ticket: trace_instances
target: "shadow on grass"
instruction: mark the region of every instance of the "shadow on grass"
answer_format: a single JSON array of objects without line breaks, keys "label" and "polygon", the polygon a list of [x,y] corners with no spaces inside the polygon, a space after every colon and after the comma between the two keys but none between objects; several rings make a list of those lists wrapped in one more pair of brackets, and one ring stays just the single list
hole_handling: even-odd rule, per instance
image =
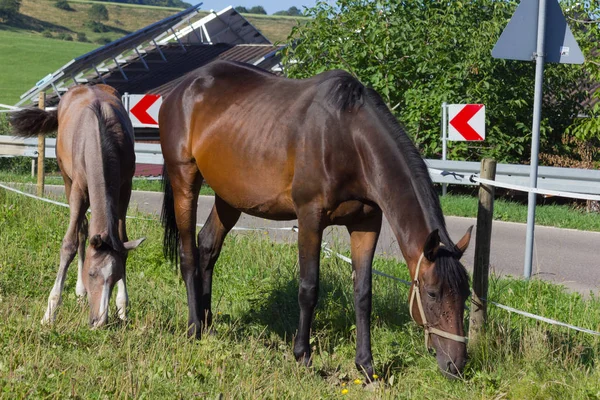
[{"label": "shadow on grass", "polygon": [[[241,316],[241,329],[248,325],[259,324],[266,327],[266,333],[274,333],[283,340],[291,342],[296,334],[299,319],[298,290],[298,279],[289,279],[278,283],[273,289],[264,293],[253,301],[253,306],[247,313]],[[319,332],[332,337],[349,336],[354,329],[355,319],[352,288],[351,283],[341,282],[333,277],[323,277],[320,284],[319,298],[312,327],[313,334]],[[373,311],[371,317],[371,330],[376,323],[382,323],[394,330],[398,329],[410,320],[408,308],[401,290],[387,290],[373,295]]]},{"label": "shadow on grass", "polygon": [[72,30],[63,26],[51,23],[44,21],[25,15],[20,15],[13,19],[6,21],[0,25],[0,30],[7,30],[11,31],[20,30],[30,30],[38,32],[41,32],[45,30],[74,33]]}]

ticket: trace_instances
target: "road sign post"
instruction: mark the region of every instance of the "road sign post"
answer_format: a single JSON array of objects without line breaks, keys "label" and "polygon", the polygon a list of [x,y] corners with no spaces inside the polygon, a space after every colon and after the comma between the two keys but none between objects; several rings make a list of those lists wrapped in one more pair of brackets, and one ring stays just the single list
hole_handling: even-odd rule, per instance
[{"label": "road sign post", "polygon": [[[540,126],[542,106],[542,97],[544,62],[551,62],[577,64],[581,64],[584,60],[582,53],[569,28],[557,0],[522,0],[492,51],[492,56],[496,58],[530,61],[535,60],[536,64],[532,130],[530,186],[536,188],[537,184]],[[526,252],[524,262],[524,275],[527,279],[531,277],[534,234],[536,197],[535,193],[530,192],[528,196],[528,213],[526,243]],[[553,28],[547,30],[546,25]]]}]

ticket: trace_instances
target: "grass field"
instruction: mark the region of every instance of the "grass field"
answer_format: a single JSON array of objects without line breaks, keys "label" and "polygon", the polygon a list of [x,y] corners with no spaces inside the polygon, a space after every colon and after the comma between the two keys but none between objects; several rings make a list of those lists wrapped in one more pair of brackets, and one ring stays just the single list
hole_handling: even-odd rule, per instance
[{"label": "grass field", "polygon": [[[128,282],[131,304],[128,323],[113,322],[104,329],[92,331],[87,328],[87,310],[74,297],[75,267],[70,271],[55,326],[46,328],[39,325],[56,271],[60,245],[68,219],[66,210],[0,190],[0,329],[0,398],[220,398],[368,398],[411,399],[420,398],[471,399],[600,399],[600,338],[529,320],[493,307],[489,311],[488,331],[479,347],[471,350],[464,377],[456,382],[447,381],[437,370],[436,362],[424,348],[422,332],[410,319],[407,308],[407,287],[378,276],[374,278],[373,345],[376,371],[382,380],[376,388],[353,383],[362,378],[354,366],[354,314],[352,298],[351,267],[336,258],[322,258],[320,299],[313,328],[314,367],[309,369],[297,365],[291,352],[298,317],[297,294],[297,249],[294,245],[274,244],[263,233],[228,237],[216,268],[213,299],[217,335],[196,342],[185,338],[186,313],[185,290],[178,271],[162,259],[161,228],[155,219],[128,220],[130,238],[148,237],[142,248],[131,253],[128,262]],[[559,287],[536,280],[528,282],[492,278],[489,299],[594,330],[600,330],[600,301],[595,297],[585,299],[577,294],[567,294]],[[407,268],[394,260],[377,259],[374,268],[407,280]]]},{"label": "grass field", "polygon": [[72,59],[89,51],[98,46],[90,43],[70,42],[44,38],[37,34],[0,30],[0,75],[0,103],[12,105],[16,103],[21,95],[34,86],[36,82],[45,77],[48,73],[52,73]]}]

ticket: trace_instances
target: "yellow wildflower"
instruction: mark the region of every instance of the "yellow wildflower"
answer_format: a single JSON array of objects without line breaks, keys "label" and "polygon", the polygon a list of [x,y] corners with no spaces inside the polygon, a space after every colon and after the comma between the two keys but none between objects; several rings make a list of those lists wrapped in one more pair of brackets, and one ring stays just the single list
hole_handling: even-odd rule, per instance
[{"label": "yellow wildflower", "polygon": [[358,385],[362,383],[363,382],[359,379],[355,379],[354,381],[355,382],[353,383]]},{"label": "yellow wildflower", "polygon": [[347,394],[349,392],[348,389],[342,389],[341,392],[343,395]]}]

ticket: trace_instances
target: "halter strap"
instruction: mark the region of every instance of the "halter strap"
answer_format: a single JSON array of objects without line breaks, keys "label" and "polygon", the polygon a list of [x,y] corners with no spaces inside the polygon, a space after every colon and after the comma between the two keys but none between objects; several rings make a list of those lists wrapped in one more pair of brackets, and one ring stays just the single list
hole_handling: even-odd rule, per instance
[{"label": "halter strap", "polygon": [[415,298],[417,299],[417,305],[419,310],[425,333],[425,343],[427,348],[430,349],[430,335],[433,334],[459,342],[466,343],[468,339],[463,336],[453,334],[430,326],[426,319],[422,303],[420,290],[419,273],[422,260],[425,253],[421,253],[414,276],[413,285],[413,289],[410,300],[409,307],[409,312],[412,319],[416,321],[412,311]]}]

